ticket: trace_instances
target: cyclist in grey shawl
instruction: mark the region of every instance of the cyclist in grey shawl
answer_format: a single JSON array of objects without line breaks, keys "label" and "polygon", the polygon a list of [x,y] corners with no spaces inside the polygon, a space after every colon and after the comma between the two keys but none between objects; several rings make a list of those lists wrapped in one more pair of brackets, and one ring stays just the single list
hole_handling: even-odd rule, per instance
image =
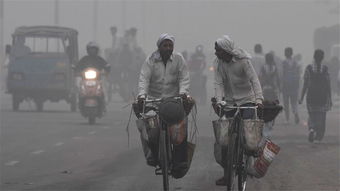
[{"label": "cyclist in grey shawl", "polygon": [[[250,61],[250,56],[247,52],[240,48],[236,47],[234,41],[229,36],[225,35],[223,37],[216,40],[215,45],[215,53],[216,57],[214,65],[215,65],[215,94],[217,101],[224,100],[227,105],[234,106],[234,105],[241,106],[257,106],[262,107],[263,96],[261,86],[257,75]],[[243,119],[249,119],[253,118],[255,113],[253,109],[244,109],[241,113]],[[226,185],[225,178],[223,177],[216,181],[216,185]],[[223,113],[227,117],[233,117],[235,110],[231,110]],[[217,110],[216,104],[212,103],[216,112]]]}]

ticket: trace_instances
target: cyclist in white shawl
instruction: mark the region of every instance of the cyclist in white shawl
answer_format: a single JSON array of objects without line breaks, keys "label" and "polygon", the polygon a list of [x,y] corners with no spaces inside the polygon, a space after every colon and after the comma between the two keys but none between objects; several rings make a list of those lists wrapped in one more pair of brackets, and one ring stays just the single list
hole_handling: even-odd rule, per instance
[{"label": "cyclist in white shawl", "polygon": [[[184,102],[192,99],[189,95],[189,73],[186,64],[182,55],[174,51],[174,44],[175,40],[173,36],[168,34],[162,34],[159,38],[156,44],[157,44],[158,49],[147,58],[141,69],[138,88],[138,94],[137,103],[142,103],[146,97],[157,98],[164,98],[176,96],[181,96]],[[187,136],[182,143],[173,146],[173,165],[171,174],[175,178],[180,178],[184,176],[188,167],[187,154]],[[158,145],[150,143],[148,145],[152,152],[147,151],[150,149],[143,146],[148,165],[155,166],[159,164],[157,163],[158,157]],[[176,111],[170,112],[172,108],[168,108],[166,109],[175,116]]]}]

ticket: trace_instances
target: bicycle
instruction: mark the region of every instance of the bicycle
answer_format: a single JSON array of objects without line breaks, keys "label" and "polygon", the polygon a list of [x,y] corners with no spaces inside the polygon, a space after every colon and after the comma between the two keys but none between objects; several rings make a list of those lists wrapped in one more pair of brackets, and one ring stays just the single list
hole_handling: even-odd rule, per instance
[{"label": "bicycle", "polygon": [[220,117],[222,117],[221,112],[227,109],[235,110],[236,109],[231,126],[229,130],[228,137],[229,137],[228,146],[222,148],[222,156],[225,156],[227,160],[224,166],[224,176],[226,183],[228,191],[236,190],[235,185],[235,181],[237,176],[237,187],[239,191],[243,191],[246,189],[247,177],[247,169],[249,161],[250,156],[248,151],[246,150],[245,145],[246,144],[243,130],[240,125],[242,119],[241,112],[240,114],[241,109],[255,109],[255,117],[257,114],[257,110],[258,106],[227,106],[225,102],[221,101],[223,102],[218,103],[220,110]]},{"label": "bicycle", "polygon": [[[163,177],[163,189],[164,191],[168,191],[169,189],[169,175],[171,175],[172,170],[173,166],[172,162],[173,144],[172,145],[169,129],[169,125],[160,117],[159,116],[159,111],[157,107],[152,106],[149,108],[151,108],[157,113],[157,117],[159,122],[159,126],[160,130],[159,135],[159,145],[158,150],[159,168],[156,169],[155,172],[156,175],[162,175]],[[141,113],[142,118],[145,114],[146,108],[148,108],[147,104],[157,104],[155,105],[162,103],[163,99],[147,99],[144,101],[143,108],[143,113]],[[180,97],[172,97],[177,100],[179,100],[182,104],[182,98]]]}]

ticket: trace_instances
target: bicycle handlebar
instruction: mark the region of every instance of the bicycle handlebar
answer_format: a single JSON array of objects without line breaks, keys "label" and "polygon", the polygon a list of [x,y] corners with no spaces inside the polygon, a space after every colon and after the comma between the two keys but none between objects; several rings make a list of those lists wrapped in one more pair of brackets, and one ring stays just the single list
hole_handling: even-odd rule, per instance
[{"label": "bicycle handlebar", "polygon": [[220,101],[216,103],[218,104],[217,105],[224,108],[233,109],[256,109],[258,108],[257,104],[256,106],[230,106],[226,105],[226,102],[224,101]]},{"label": "bicycle handlebar", "polygon": [[[145,112],[146,104],[155,103],[160,103],[165,99],[167,98],[153,98],[155,99],[146,98],[143,102],[143,108],[142,113],[139,114],[143,115]],[[176,99],[182,100],[181,99],[183,98],[179,96],[175,96],[171,98]]]},{"label": "bicycle handlebar", "polygon": [[[153,99],[147,98],[144,100],[145,105],[147,103],[154,103],[161,102],[165,99],[167,98],[157,98]],[[171,98],[177,99],[181,99],[183,98],[179,96],[175,96]]]},{"label": "bicycle handlebar", "polygon": [[256,109],[259,107],[257,106],[223,106],[223,108],[236,109]]},{"label": "bicycle handlebar", "polygon": [[160,98],[156,98],[158,99],[146,99],[145,98],[144,103],[151,103],[160,102],[164,99]]}]

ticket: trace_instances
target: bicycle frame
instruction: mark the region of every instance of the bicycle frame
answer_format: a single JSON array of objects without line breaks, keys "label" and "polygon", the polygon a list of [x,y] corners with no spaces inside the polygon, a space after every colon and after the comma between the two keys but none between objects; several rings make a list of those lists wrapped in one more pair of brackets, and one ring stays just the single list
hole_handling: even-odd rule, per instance
[{"label": "bicycle frame", "polygon": [[156,175],[162,175],[163,177],[163,189],[164,191],[168,191],[169,189],[169,174],[171,174],[172,164],[172,148],[168,126],[161,120],[160,121],[160,125],[161,131],[160,129],[159,148],[158,156],[160,160],[161,173],[157,173],[156,171]]},{"label": "bicycle frame", "polygon": [[[168,191],[169,189],[169,175],[171,175],[172,165],[172,160],[173,146],[171,142],[170,134],[168,126],[162,119],[159,119],[159,129],[160,127],[158,154],[158,158],[160,162],[160,168],[155,170],[155,174],[158,175],[162,175],[163,177],[163,189],[164,191]],[[148,100],[145,100],[143,106],[143,115],[145,112],[146,106],[144,106],[148,103],[161,103],[163,99],[152,99]],[[180,97],[176,97],[174,98],[181,99]],[[156,111],[157,115],[159,115],[158,111]]]},{"label": "bicycle frame", "polygon": [[232,106],[232,107],[221,105],[222,109],[236,109],[233,119],[231,131],[230,129],[229,134],[229,142],[227,148],[223,150],[228,152],[224,154],[227,162],[224,168],[224,175],[227,185],[227,189],[228,191],[236,189],[234,184],[237,175],[238,180],[237,186],[239,191],[244,191],[246,187],[247,172],[247,168],[249,155],[245,155],[245,146],[244,148],[245,140],[244,133],[240,123],[241,123],[242,118],[240,110],[243,109],[255,109],[255,115],[257,115],[256,108],[257,110],[257,106],[249,107],[243,107],[235,106],[237,107]]}]

